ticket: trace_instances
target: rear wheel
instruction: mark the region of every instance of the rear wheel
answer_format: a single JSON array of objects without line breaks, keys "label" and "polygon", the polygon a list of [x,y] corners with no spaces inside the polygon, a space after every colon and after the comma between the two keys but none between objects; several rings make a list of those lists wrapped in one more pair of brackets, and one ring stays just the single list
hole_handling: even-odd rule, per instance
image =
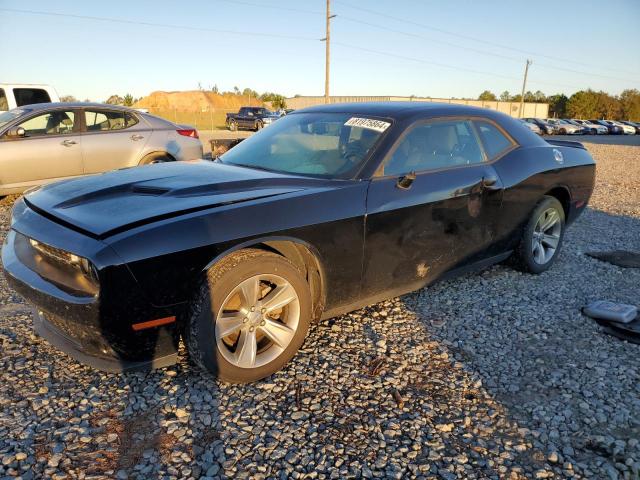
[{"label": "rear wheel", "polygon": [[560,128],[559,134],[564,135],[566,135],[567,132],[566,131],[563,127],[561,130]]},{"label": "rear wheel", "polygon": [[537,274],[545,271],[553,264],[560,250],[564,236],[565,216],[563,207],[555,197],[545,196],[536,206],[526,227],[520,243],[515,253],[515,262],[517,267],[524,271]]},{"label": "rear wheel", "polygon": [[591,130],[591,134],[593,135],[597,135],[597,130],[592,128]]},{"label": "rear wheel", "polygon": [[236,383],[252,382],[268,376],[281,369],[295,354],[301,346],[307,333],[311,318],[311,296],[307,282],[299,270],[287,259],[274,253],[251,249],[230,254],[212,267],[203,281],[191,305],[188,323],[185,330],[185,341],[190,355],[196,364],[225,381]]},{"label": "rear wheel", "polygon": [[167,162],[174,161],[173,157],[166,153],[154,153],[146,156],[142,159],[139,165],[146,165],[150,164],[163,163]]}]

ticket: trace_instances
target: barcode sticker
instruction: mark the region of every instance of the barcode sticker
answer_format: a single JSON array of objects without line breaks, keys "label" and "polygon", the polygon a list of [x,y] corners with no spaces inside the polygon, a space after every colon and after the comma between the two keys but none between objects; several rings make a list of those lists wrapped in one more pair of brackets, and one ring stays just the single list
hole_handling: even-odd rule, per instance
[{"label": "barcode sticker", "polygon": [[367,118],[351,117],[345,124],[345,126],[358,127],[373,130],[380,132],[384,132],[391,124],[388,122],[372,119]]}]

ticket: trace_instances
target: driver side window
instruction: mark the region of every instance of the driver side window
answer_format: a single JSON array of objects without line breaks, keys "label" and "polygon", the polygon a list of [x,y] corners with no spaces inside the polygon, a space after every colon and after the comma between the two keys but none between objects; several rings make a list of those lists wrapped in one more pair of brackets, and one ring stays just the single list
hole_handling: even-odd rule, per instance
[{"label": "driver side window", "polygon": [[481,163],[485,160],[469,120],[454,120],[452,121],[437,121],[417,126],[409,131],[405,136],[395,147],[389,159],[384,167],[384,176],[403,175],[412,171],[423,171]]},{"label": "driver side window", "polygon": [[75,114],[70,111],[54,111],[35,116],[27,120],[18,126],[24,128],[26,137],[69,134],[73,133],[74,129]]}]

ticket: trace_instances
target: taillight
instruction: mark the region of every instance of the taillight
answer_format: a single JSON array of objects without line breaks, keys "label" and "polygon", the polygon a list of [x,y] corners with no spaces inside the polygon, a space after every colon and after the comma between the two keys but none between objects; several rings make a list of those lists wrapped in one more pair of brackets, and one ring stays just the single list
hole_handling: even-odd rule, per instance
[{"label": "taillight", "polygon": [[176,130],[178,134],[189,137],[194,138],[200,138],[196,129],[179,129],[177,130]]}]

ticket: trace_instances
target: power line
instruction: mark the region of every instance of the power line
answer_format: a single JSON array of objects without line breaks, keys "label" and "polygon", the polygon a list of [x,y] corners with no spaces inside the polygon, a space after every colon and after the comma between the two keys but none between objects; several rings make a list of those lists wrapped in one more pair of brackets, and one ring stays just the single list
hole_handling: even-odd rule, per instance
[{"label": "power line", "polygon": [[273,9],[273,10],[288,11],[299,13],[309,14],[316,15],[324,15],[326,12],[318,11],[312,11],[308,10],[289,7],[285,7],[272,5],[267,5],[240,0],[217,0],[221,2],[243,5],[260,8]]},{"label": "power line", "polygon": [[155,27],[176,29],[193,31],[236,35],[266,37],[285,39],[301,40],[317,42],[317,38],[263,32],[230,30],[201,27],[195,27],[183,25],[137,21],[107,17],[92,16],[71,14],[8,8],[0,8],[0,11],[36,15],[59,17],[79,19],[131,25]]},{"label": "power line", "polygon": [[[435,39],[411,32],[408,32],[387,27],[383,25],[373,23],[364,21],[343,15],[339,15],[337,19],[346,20],[350,22],[361,24],[388,31],[398,34],[421,39],[440,44],[484,55],[496,57],[519,63],[522,61],[522,57],[517,57],[505,55],[475,48],[461,45],[443,40]],[[590,72],[586,72],[568,68],[555,66],[542,63],[537,63],[538,66],[555,70],[560,70],[583,75],[595,76],[632,83],[636,82],[633,80]]]},{"label": "power line", "polygon": [[[382,25],[358,19],[345,15],[338,15],[338,19],[379,29],[410,37],[423,39],[431,42],[456,48],[487,56],[491,56],[519,63],[522,61],[522,57],[511,56],[454,43],[444,40],[436,39],[412,32],[405,31],[392,28]],[[261,4],[242,0],[217,0],[223,2],[260,8],[276,10],[289,11],[313,15],[322,15],[324,12],[306,10],[302,9]],[[635,80],[597,73],[583,71],[536,62],[538,67],[554,70],[564,71],[581,75],[595,76],[603,78],[627,82],[634,84]],[[517,49],[475,38],[457,34],[441,29],[421,24],[396,17],[390,16],[389,18],[435,30],[452,35],[461,36],[462,38],[475,40],[522,53],[533,54],[532,52]],[[381,14],[365,8],[352,6],[345,2],[334,0],[353,9],[358,9],[368,13],[387,16],[386,14]],[[558,59],[560,61],[567,61],[581,65],[588,66],[579,62],[575,62],[570,60]],[[555,59],[558,57],[551,57],[540,54],[534,54],[541,57]]]},{"label": "power line", "polygon": [[[338,45],[347,48],[404,60],[455,70],[488,76],[520,81],[519,77],[504,75],[486,71],[479,70],[447,64],[430,60],[387,52],[372,49],[343,43],[341,42],[333,42],[334,45]],[[563,84],[561,83],[538,81],[530,81],[529,83],[544,85],[548,85],[564,87],[579,90],[580,88],[574,85]]]},{"label": "power line", "polygon": [[636,72],[632,72],[621,69],[614,69],[606,67],[591,65],[569,59],[545,55],[540,53],[516,48],[479,38],[457,33],[444,29],[387,14],[361,7],[352,5],[342,0],[335,0],[336,3],[343,5],[347,7],[374,15],[383,17],[386,19],[390,19],[420,27],[426,29],[436,31],[461,38],[478,42],[508,50],[528,55],[532,55],[557,61],[573,63],[573,64],[600,69],[605,68],[609,70],[616,70],[633,75],[640,75]]}]

